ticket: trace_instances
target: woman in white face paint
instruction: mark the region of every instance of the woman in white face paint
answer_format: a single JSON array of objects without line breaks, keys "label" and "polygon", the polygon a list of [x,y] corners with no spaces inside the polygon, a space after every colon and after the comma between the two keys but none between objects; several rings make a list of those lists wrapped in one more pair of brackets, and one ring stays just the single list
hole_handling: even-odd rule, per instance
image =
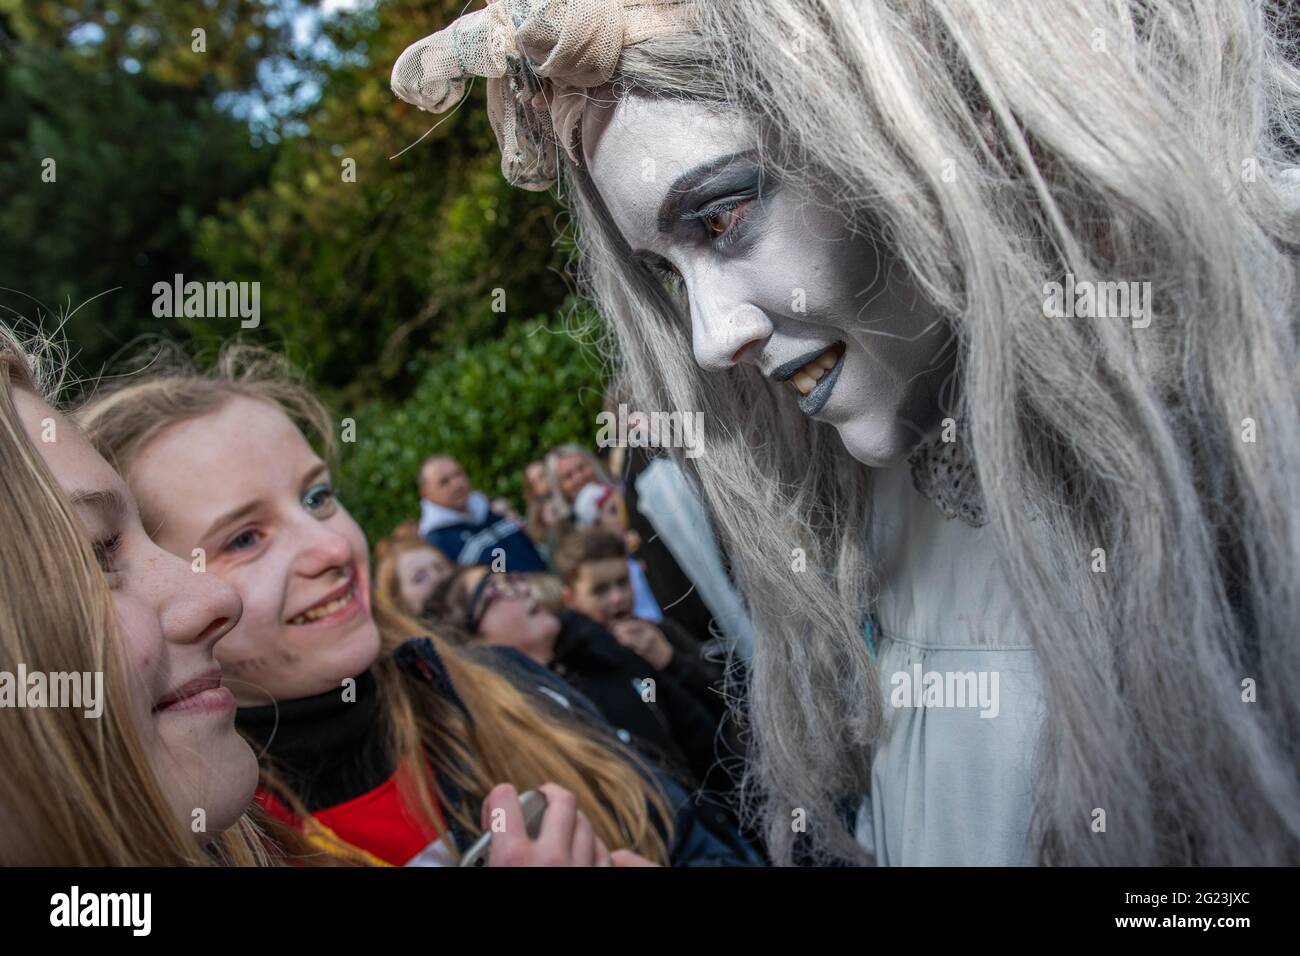
[{"label": "woman in white face paint", "polygon": [[1300,861],[1300,722],[1297,563],[1300,551],[1300,422],[1296,396],[1298,72],[1264,1],[1158,0],[1081,5],[1071,0],[709,0],[506,0],[413,45],[393,68],[394,91],[430,111],[453,107],[471,74],[488,78],[489,110],[509,180],[528,189],[561,183],[575,214],[586,288],[615,330],[631,394],[641,408],[705,412],[705,454],[681,461],[700,484],[754,621],[752,785],[762,793],[768,844],[778,859],[872,859],[879,863],[1272,863]]}]

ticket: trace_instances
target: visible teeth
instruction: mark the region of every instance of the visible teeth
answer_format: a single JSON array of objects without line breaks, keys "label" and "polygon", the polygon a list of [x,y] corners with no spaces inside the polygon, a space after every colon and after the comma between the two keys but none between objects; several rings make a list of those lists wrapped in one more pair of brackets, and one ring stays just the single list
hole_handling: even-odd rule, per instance
[{"label": "visible teeth", "polygon": [[303,624],[314,621],[343,609],[351,602],[353,594],[351,589],[341,597],[325,604],[319,605],[291,619],[289,624]]},{"label": "visible teeth", "polygon": [[790,380],[802,394],[807,394],[815,387],[817,382],[830,370],[834,368],[843,353],[838,346],[832,346],[800,369]]}]

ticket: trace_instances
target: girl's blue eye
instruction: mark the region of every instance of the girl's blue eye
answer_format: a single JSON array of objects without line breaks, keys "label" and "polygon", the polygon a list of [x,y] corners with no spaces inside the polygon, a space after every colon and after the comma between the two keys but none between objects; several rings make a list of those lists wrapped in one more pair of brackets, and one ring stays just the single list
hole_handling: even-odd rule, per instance
[{"label": "girl's blue eye", "polygon": [[257,532],[251,530],[247,530],[242,532],[230,540],[226,546],[227,550],[244,550],[253,546],[257,543]]},{"label": "girl's blue eye", "polygon": [[301,501],[306,509],[315,512],[332,513],[336,502],[334,491],[328,484],[319,484],[311,487],[304,495]]}]

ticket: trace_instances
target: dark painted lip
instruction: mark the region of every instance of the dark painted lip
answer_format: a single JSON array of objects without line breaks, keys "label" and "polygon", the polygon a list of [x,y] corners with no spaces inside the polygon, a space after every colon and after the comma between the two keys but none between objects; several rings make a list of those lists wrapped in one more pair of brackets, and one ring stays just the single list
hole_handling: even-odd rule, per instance
[{"label": "dark painted lip", "polygon": [[783,364],[772,371],[769,376],[773,381],[780,382],[788,381],[801,368],[831,348],[844,343],[834,342],[830,345],[822,347],[812,351],[802,356]]},{"label": "dark painted lip", "polygon": [[832,390],[843,366],[847,350],[845,349],[834,366],[820,379],[814,389],[806,395],[799,395],[798,404],[801,410],[810,417],[818,414],[828,402]]}]

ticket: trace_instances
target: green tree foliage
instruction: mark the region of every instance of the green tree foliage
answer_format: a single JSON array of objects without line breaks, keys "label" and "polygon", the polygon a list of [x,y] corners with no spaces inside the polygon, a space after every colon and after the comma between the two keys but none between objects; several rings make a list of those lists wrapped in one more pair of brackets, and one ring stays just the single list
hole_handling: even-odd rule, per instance
[{"label": "green tree foliage", "polygon": [[[551,197],[510,188],[499,173],[499,153],[487,122],[481,83],[457,112],[441,118],[398,102],[389,89],[390,67],[406,45],[456,17],[464,0],[383,3],[371,12],[330,21],[325,32],[335,56],[319,64],[322,96],[301,118],[307,132],[283,143],[269,183],[229,204],[202,225],[199,250],[215,274],[262,276],[262,310],[267,334],[307,360],[317,381],[352,400],[406,389],[436,352],[499,334],[511,322],[553,310],[569,291],[562,275],[565,254],[555,246],[557,208]],[[207,319],[189,324],[195,335],[223,335],[222,325]]]},{"label": "green tree foliage", "polygon": [[[0,16],[0,285],[34,297],[60,315],[106,292],[71,318],[66,331],[79,356],[79,372],[94,373],[121,346],[140,334],[177,332],[171,320],[154,318],[152,284],[177,274],[200,275],[206,269],[193,251],[195,231],[203,218],[216,212],[221,199],[247,192],[267,177],[272,151],[253,148],[246,124],[216,108],[208,93],[162,81],[149,72],[130,73],[89,52],[93,47],[25,44],[6,31],[5,15]],[[15,293],[0,293],[0,303],[30,318],[38,312],[30,301]]]},{"label": "green tree foliage", "polygon": [[[345,446],[342,488],[368,530],[380,534],[415,511],[415,468],[435,448],[458,454],[480,488],[517,497],[520,469],[555,443],[590,438],[604,383],[591,352],[555,329],[571,308],[560,210],[551,196],[512,189],[503,180],[479,81],[457,111],[438,117],[401,103],[388,88],[391,67],[405,46],[454,20],[465,0],[383,0],[324,17],[319,0],[0,0],[0,285],[37,297],[60,313],[117,286],[76,313],[66,327],[79,375],[92,375],[140,335],[177,339],[202,355],[233,336],[283,349],[340,413],[357,419],[357,445]],[[261,325],[241,331],[238,317],[155,318],[153,286],[180,273],[190,282],[259,282]],[[32,302],[0,292],[0,305],[33,317]],[[57,159],[57,183],[40,182],[44,157]]]},{"label": "green tree foliage", "polygon": [[[293,0],[289,3],[272,0],[0,0],[0,16],[9,20],[11,33],[24,44],[58,52],[90,76],[118,70],[139,74],[168,86],[200,92],[210,97],[226,91],[248,90],[259,82],[259,73],[268,61],[291,56],[292,12],[315,8],[318,0]],[[202,50],[196,50],[195,30],[202,30]]]},{"label": "green tree foliage", "polygon": [[355,420],[355,442],[340,444],[338,483],[343,501],[374,541],[390,532],[398,523],[418,516],[417,470],[426,457],[435,453],[450,453],[463,463],[473,486],[492,497],[506,494],[520,507],[523,500],[521,483],[523,468],[551,448],[567,442],[590,443],[604,401],[602,364],[589,340],[591,317],[578,311],[561,320],[541,318],[509,325],[501,336],[473,345],[461,346],[427,367],[407,400],[371,402],[352,414],[345,405],[334,407],[338,418]]}]

